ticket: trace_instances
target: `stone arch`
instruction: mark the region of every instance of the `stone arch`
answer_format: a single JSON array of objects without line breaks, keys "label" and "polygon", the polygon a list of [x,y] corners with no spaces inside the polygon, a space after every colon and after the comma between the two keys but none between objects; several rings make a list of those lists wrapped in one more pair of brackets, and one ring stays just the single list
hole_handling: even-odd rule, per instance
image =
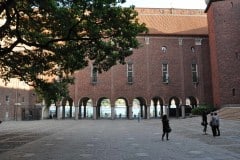
[{"label": "stone arch", "polygon": [[[194,96],[190,96],[188,97],[187,97],[186,101],[186,105],[191,105],[190,106],[192,109],[197,107],[198,103],[197,97],[196,99]],[[188,99],[190,103],[188,104],[187,103],[187,101]]]},{"label": "stone arch", "polygon": [[156,96],[151,99],[150,112],[150,117],[153,118],[161,117],[163,114],[163,106],[164,102],[162,98],[157,96]]},{"label": "stone arch", "polygon": [[72,113],[75,112],[75,108],[73,108],[73,99],[70,97],[64,97],[61,102],[62,110],[62,119],[68,118],[72,118],[74,114]]},{"label": "stone arch", "polygon": [[[52,102],[48,109],[47,113],[44,114],[48,116],[46,118],[50,117],[48,118],[52,119],[57,118],[58,111],[57,107],[61,107],[59,106],[58,106],[54,103]],[[45,110],[45,107],[44,108]]]},{"label": "stone arch", "polygon": [[169,101],[168,109],[169,111],[169,116],[172,117],[177,117],[181,116],[181,111],[180,104],[181,102],[179,98],[175,96],[174,96],[170,98]]},{"label": "stone arch", "polygon": [[96,116],[97,120],[99,118],[111,118],[111,100],[106,97],[102,97],[98,99],[96,109]]},{"label": "stone arch", "polygon": [[78,105],[79,105],[79,118],[93,118],[93,100],[88,97],[85,97],[81,98]]},{"label": "stone arch", "polygon": [[[123,97],[121,97],[117,98],[114,102],[114,112],[115,118],[121,118],[119,119],[124,118],[129,118],[129,108],[128,101],[127,99]],[[122,102],[120,101],[123,100]]]},{"label": "stone arch", "polygon": [[[135,111],[134,113],[134,106],[136,109],[136,113],[137,111],[137,107],[135,103],[134,105],[134,100],[138,100],[139,102],[139,104],[138,104],[140,108],[139,109],[140,117],[146,119],[148,118],[148,112],[147,108],[146,101],[143,97],[135,97],[137,98],[133,99],[133,110],[134,114],[133,115],[135,114],[136,115]],[[136,101],[135,102],[136,104]]]},{"label": "stone arch", "polygon": [[191,113],[191,110],[194,108],[196,108],[198,104],[198,100],[194,97],[192,96],[190,96],[186,98],[185,110],[185,114],[188,115],[192,114]]}]

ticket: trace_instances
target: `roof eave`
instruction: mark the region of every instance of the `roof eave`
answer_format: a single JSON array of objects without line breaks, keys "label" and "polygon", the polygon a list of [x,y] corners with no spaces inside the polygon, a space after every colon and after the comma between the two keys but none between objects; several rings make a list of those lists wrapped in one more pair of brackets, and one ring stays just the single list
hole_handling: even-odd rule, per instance
[{"label": "roof eave", "polygon": [[209,3],[208,3],[206,8],[204,12],[207,13],[208,10],[213,2],[220,1],[225,1],[223,0],[209,0]]},{"label": "roof eave", "polygon": [[162,36],[173,37],[177,37],[175,36],[180,37],[208,37],[208,34],[173,34],[175,33],[169,34],[155,33],[153,34],[149,33],[147,34],[139,34],[139,36]]}]

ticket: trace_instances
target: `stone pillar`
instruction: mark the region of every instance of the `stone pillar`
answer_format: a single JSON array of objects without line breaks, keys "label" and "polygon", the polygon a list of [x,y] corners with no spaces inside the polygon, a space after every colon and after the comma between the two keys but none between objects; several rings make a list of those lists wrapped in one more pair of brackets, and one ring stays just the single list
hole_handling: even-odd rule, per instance
[{"label": "stone pillar", "polygon": [[62,115],[60,111],[60,106],[56,106],[57,110],[58,115],[57,113],[57,118],[59,121],[62,117]]},{"label": "stone pillar", "polygon": [[69,114],[70,118],[74,117],[72,115],[72,107],[74,106],[70,106],[70,116]]},{"label": "stone pillar", "polygon": [[146,119],[150,119],[150,106],[147,106],[147,115]]},{"label": "stone pillar", "polygon": [[185,106],[183,104],[181,107],[182,118],[185,118]]},{"label": "stone pillar", "polygon": [[163,107],[165,106],[161,105],[160,108],[161,112],[160,110],[161,114],[160,117],[164,116],[163,115]]},{"label": "stone pillar", "polygon": [[164,107],[165,113],[167,116],[168,118],[169,116],[169,109],[168,105],[165,105]]},{"label": "stone pillar", "polygon": [[65,106],[62,106],[62,119],[65,119]]},{"label": "stone pillar", "polygon": [[46,106],[43,106],[42,109],[41,118],[42,120],[49,117],[49,112],[47,111],[49,111]]},{"label": "stone pillar", "polygon": [[93,106],[93,119],[96,120],[97,116],[97,109],[96,111],[97,107],[95,106]]},{"label": "stone pillar", "polygon": [[111,106],[111,118],[112,120],[115,119],[115,108]]},{"label": "stone pillar", "polygon": [[131,116],[133,116],[132,113],[132,106],[129,106],[129,117],[127,118],[132,119],[134,118]]},{"label": "stone pillar", "polygon": [[[45,100],[43,100],[41,104],[41,119],[42,121],[45,117],[44,116],[46,115],[44,114],[46,105],[45,104]],[[25,110],[26,112],[26,109]]]},{"label": "stone pillar", "polygon": [[79,118],[79,107],[77,106],[75,106],[75,120],[78,120]]}]

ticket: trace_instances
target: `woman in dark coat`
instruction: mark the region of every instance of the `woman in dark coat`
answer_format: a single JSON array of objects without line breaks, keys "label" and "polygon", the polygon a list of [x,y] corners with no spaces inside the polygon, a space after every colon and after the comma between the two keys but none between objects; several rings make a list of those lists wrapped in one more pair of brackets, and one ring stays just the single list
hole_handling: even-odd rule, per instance
[{"label": "woman in dark coat", "polygon": [[168,135],[169,137],[169,131],[170,133],[171,129],[169,125],[169,121],[167,117],[167,115],[163,115],[162,120],[162,125],[163,129],[162,140],[164,140],[165,133],[166,135],[166,139],[169,140]]},{"label": "woman in dark coat", "polygon": [[201,123],[203,127],[204,125],[203,131],[206,136],[207,132],[206,134],[207,128],[207,124],[208,126],[207,119],[207,113],[204,111],[203,110],[202,117],[202,123]]}]

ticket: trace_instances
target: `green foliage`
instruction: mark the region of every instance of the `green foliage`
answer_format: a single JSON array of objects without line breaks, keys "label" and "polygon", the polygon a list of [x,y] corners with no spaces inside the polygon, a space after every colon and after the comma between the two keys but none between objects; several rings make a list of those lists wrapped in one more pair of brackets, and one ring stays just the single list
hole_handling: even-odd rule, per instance
[{"label": "green foliage", "polygon": [[124,64],[126,57],[132,54],[131,48],[138,48],[139,44],[136,37],[138,34],[148,31],[144,24],[140,24],[137,18],[137,14],[133,6],[128,8],[123,8],[118,4],[126,2],[123,0],[34,0],[30,1],[26,0],[17,1],[13,0],[5,0],[0,2],[0,17],[1,21],[0,28],[1,31],[0,36],[1,41],[0,50],[0,78],[7,80],[10,78],[16,77],[41,91],[38,93],[47,93],[50,89],[52,84],[53,90],[57,91],[55,82],[50,83],[46,77],[51,77],[58,76],[67,79],[77,70],[82,69],[92,62],[99,72],[106,71],[117,63]]},{"label": "green foliage", "polygon": [[193,115],[203,115],[201,114],[205,111],[207,114],[215,110],[215,108],[211,105],[205,104],[201,104],[203,105],[200,105],[197,107],[193,109],[191,110],[193,111],[191,111]]},{"label": "green foliage", "polygon": [[48,106],[48,107],[53,103],[55,103],[60,100],[64,97],[68,97],[69,96],[68,89],[68,84],[72,84],[73,83],[73,79],[71,79],[67,78],[69,79],[64,79],[58,80],[60,81],[55,80],[52,82],[47,83],[45,82],[40,83],[38,84],[42,84],[35,88],[36,92],[38,95],[40,97],[45,100],[46,106]]}]

